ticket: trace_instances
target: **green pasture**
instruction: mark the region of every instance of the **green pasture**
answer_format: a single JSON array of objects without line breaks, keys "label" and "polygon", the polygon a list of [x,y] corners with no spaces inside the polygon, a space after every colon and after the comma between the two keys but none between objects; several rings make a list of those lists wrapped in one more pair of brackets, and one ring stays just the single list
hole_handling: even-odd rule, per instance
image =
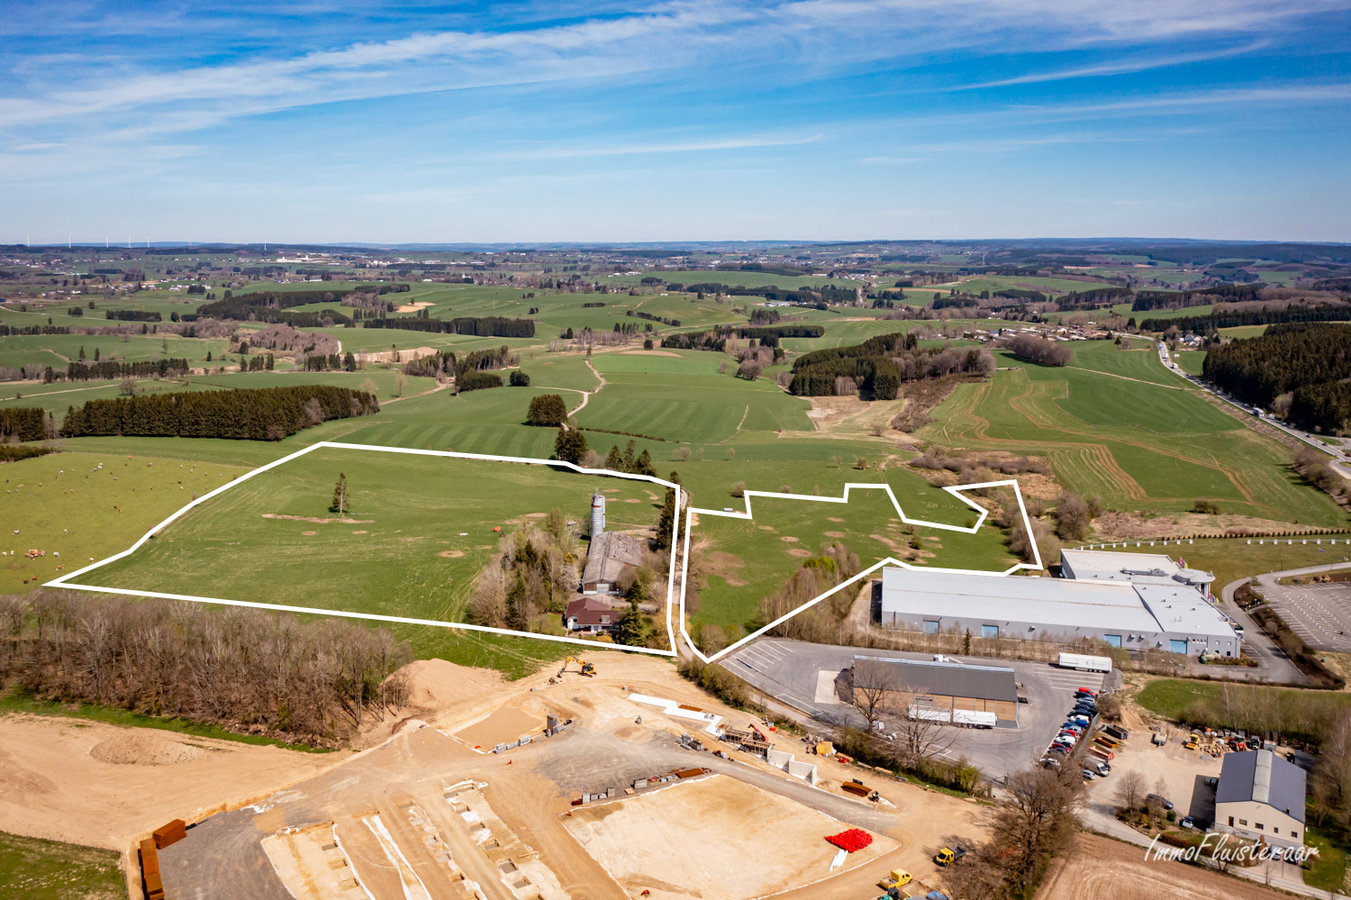
[{"label": "green pasture", "polygon": [[[0,465],[0,481],[5,492],[0,497],[0,521],[6,524],[0,540],[0,593],[19,593],[125,549],[156,524],[198,496],[220,487],[244,471],[243,467],[196,461],[191,458],[145,458],[120,447],[106,452],[66,452]],[[30,560],[24,556],[30,548],[45,551],[46,557]]]},{"label": "green pasture", "polygon": [[620,285],[626,289],[631,286],[639,285],[643,277],[659,277],[665,282],[686,285],[705,283],[725,284],[732,287],[793,289],[805,286],[834,286],[838,287],[855,286],[858,282],[847,279],[834,279],[821,275],[804,274],[800,275],[786,275],[752,271],[709,269],[696,270],[660,270],[632,275],[624,274],[601,278],[602,283]]},{"label": "green pasture", "polygon": [[[863,569],[891,556],[919,564],[1002,571],[1017,562],[1008,554],[1003,533],[990,525],[971,535],[920,526],[906,527],[884,490],[855,489],[846,503],[754,497],[751,501],[752,520],[701,514],[691,534],[696,569],[703,579],[690,621],[692,635],[704,624],[751,630],[764,624],[760,614],[761,599],[782,587],[804,560],[838,541],[858,555]],[[977,514],[964,504],[903,467],[880,472],[839,471],[842,480],[889,484],[908,518],[958,525],[974,524]],[[746,500],[728,497],[725,501],[696,494],[692,500],[703,508],[729,507],[743,512]],[[820,496],[842,498],[843,484],[834,484]],[[920,548],[911,548],[911,536],[919,538]]]},{"label": "green pasture", "polygon": [[126,882],[120,867],[120,854],[114,851],[27,837],[0,832],[0,881],[9,900],[50,900],[54,898],[70,898],[74,900],[123,900],[127,894]]},{"label": "green pasture", "polygon": [[[1118,345],[1113,341],[1092,341],[1074,342],[1070,344],[1074,352],[1072,367],[1151,382],[1158,384],[1176,386],[1181,383],[1177,376],[1164,368],[1152,341],[1130,341],[1128,345]],[[1133,349],[1122,348],[1133,344]]]},{"label": "green pasture", "polygon": [[1172,354],[1173,359],[1184,372],[1192,375],[1200,376],[1207,351],[1179,351]]},{"label": "green pasture", "polygon": [[[1084,281],[1069,278],[1014,275],[980,275],[959,278],[957,286],[963,293],[976,294],[987,290],[992,294],[1000,290],[1032,290],[1056,294],[1087,291],[1102,287],[1113,286],[1104,282]],[[950,284],[926,286],[925,290],[931,288],[935,291],[945,292],[955,286]]]},{"label": "green pasture", "polygon": [[920,436],[947,447],[1000,450],[1047,455],[1060,482],[1072,490],[1101,497],[1108,508],[1156,512],[1186,510],[1197,499],[1215,500],[1223,512],[1327,526],[1344,524],[1347,516],[1324,494],[1303,483],[1290,467],[1291,454],[1284,446],[1244,428],[1242,423],[1218,410],[1189,388],[1137,381],[1076,367],[1054,368],[1022,364],[1001,351],[1001,364],[1014,366],[986,382],[962,385],[932,413],[935,420]]},{"label": "green pasture", "polygon": [[[540,466],[323,448],[243,482],[184,515],[132,555],[83,577],[99,585],[462,623],[476,578],[502,538],[555,507],[585,525],[593,492],[599,488],[607,498],[607,526],[615,530],[651,528],[656,522],[664,490],[657,484],[578,474]],[[434,625],[411,629],[421,650],[433,645],[462,664],[505,638],[433,633]],[[347,474],[351,507],[342,520],[327,510],[339,472]],[[557,634],[562,628],[555,615],[540,625]],[[531,652],[543,660],[550,651]]]}]

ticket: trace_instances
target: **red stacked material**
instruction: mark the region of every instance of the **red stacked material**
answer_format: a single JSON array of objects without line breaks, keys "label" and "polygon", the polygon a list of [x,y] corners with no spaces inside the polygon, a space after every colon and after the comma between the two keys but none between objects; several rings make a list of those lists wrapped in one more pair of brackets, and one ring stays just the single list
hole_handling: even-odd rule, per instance
[{"label": "red stacked material", "polygon": [[867,847],[872,843],[873,839],[871,834],[860,829],[849,829],[843,832],[825,837],[828,842],[848,852],[852,853]]},{"label": "red stacked material", "polygon": [[156,848],[161,850],[170,845],[186,837],[186,823],[181,819],[175,819],[153,832],[153,837]]}]

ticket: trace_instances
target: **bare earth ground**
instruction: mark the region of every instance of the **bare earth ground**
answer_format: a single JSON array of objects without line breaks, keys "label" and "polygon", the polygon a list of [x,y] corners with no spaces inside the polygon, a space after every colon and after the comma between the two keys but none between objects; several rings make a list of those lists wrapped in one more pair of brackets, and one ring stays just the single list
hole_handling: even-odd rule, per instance
[{"label": "bare earth ground", "polygon": [[[159,855],[166,889],[173,896],[280,900],[313,893],[320,881],[334,883],[326,896],[354,896],[347,873],[370,900],[461,900],[468,880],[480,886],[487,900],[519,900],[537,889],[546,900],[623,900],[629,895],[569,830],[570,815],[596,816],[596,807],[570,807],[571,799],[608,788],[622,798],[634,780],[693,766],[708,766],[739,800],[711,810],[707,824],[676,809],[670,819],[650,820],[625,812],[639,833],[667,827],[683,831],[675,848],[703,861],[711,852],[722,857],[701,873],[683,873],[663,859],[657,872],[628,871],[624,877],[652,877],[696,897],[746,896],[774,888],[793,900],[843,900],[875,895],[875,882],[892,868],[905,867],[922,883],[939,886],[931,855],[945,843],[980,841],[988,827],[989,809],[820,757],[816,788],[737,750],[724,759],[678,747],[680,733],[702,734],[699,724],[627,699],[635,691],[707,710],[744,729],[752,719],[711,699],[678,675],[669,661],[598,650],[585,655],[599,670],[595,679],[569,673],[560,684],[548,684],[554,665],[512,684],[490,671],[425,660],[411,665],[412,703],[365,736],[369,750],[356,754],[308,754],[67,720],[20,716],[0,718],[0,829],[129,851],[134,839],[175,816],[190,821],[188,836]],[[502,754],[478,753],[455,732],[541,721],[550,711],[573,723],[560,734]],[[862,827],[878,839],[870,860],[831,875],[824,835],[846,827]],[[844,795],[839,784],[856,776],[881,793],[882,803],[873,804]],[[806,747],[791,737],[775,735],[775,746],[805,758]],[[615,839],[621,856],[649,842]],[[263,844],[264,839],[318,827],[304,835]],[[710,879],[736,890],[709,889]],[[749,803],[762,813],[738,815]]]},{"label": "bare earth ground", "polygon": [[350,754],[343,752],[316,754],[180,735],[162,730],[126,728],[99,723],[11,713],[0,718],[0,831],[119,850],[129,847],[133,839],[177,817],[190,821],[229,806],[242,804],[344,761]]},{"label": "bare earth ground", "polygon": [[[567,819],[567,828],[631,895],[649,889],[653,898],[717,897],[735,900],[766,895],[826,877],[837,849],[824,840],[825,836],[843,831],[847,826],[827,816],[733,778],[716,775],[691,782],[680,782],[655,792],[580,809]],[[849,868],[871,861],[897,847],[893,841],[878,837],[869,847],[850,855],[845,864]]]},{"label": "bare earth ground", "polygon": [[1055,862],[1036,896],[1037,900],[1178,900],[1274,900],[1288,895],[1239,879],[1172,861],[1145,861],[1146,849],[1095,835],[1081,834],[1071,855]]},{"label": "bare earth ground", "polygon": [[1199,535],[1222,536],[1234,530],[1262,533],[1311,531],[1314,526],[1301,526],[1272,520],[1236,515],[1206,515],[1190,513],[1176,513],[1147,518],[1137,513],[1107,512],[1093,520],[1094,534],[1092,540],[1104,542],[1150,539],[1179,535]]}]

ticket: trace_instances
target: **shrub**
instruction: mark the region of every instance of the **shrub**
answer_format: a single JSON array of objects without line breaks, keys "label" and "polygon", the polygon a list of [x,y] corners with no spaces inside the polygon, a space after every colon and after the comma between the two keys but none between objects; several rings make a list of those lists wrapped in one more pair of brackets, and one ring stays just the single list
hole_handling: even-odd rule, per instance
[{"label": "shrub", "polygon": [[530,382],[530,376],[518,369],[511,372],[509,378],[509,382],[511,386],[529,386]]}]

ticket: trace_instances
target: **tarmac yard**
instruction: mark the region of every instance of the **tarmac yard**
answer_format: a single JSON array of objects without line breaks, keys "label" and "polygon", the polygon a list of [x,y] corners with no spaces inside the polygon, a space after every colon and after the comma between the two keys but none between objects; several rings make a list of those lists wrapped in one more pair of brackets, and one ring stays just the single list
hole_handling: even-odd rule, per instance
[{"label": "tarmac yard", "polygon": [[[631,897],[649,890],[651,898],[720,898],[730,900],[759,897],[799,887],[838,873],[829,869],[837,849],[823,839],[849,826],[797,802],[727,776],[713,775],[611,802],[580,808],[566,822],[567,828]],[[875,836],[872,845],[848,856],[843,869],[874,861],[898,845],[885,837]]]}]

